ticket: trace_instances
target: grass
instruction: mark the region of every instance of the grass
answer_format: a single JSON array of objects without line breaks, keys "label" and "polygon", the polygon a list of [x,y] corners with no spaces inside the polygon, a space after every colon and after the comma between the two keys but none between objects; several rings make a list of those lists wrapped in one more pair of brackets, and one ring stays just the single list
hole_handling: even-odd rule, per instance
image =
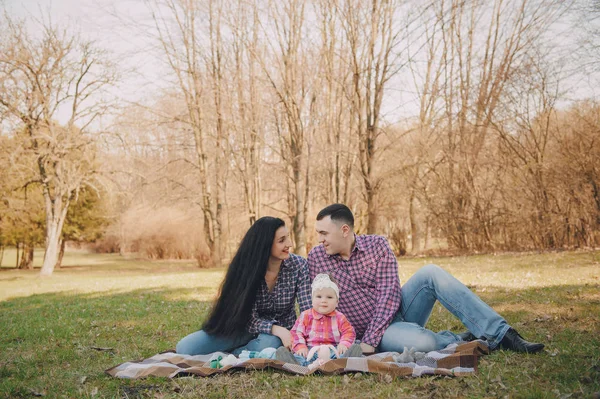
[{"label": "grass", "polygon": [[[460,257],[400,259],[400,277],[404,282],[422,265],[435,262],[455,275],[497,310],[526,337],[546,344],[546,351],[537,356],[498,351],[481,359],[479,373],[474,377],[454,378],[427,377],[414,379],[394,379],[381,375],[314,376],[301,377],[270,371],[228,374],[209,378],[181,378],[173,380],[154,378],[133,381],[113,379],[102,371],[121,362],[145,357],[173,348],[178,339],[200,327],[223,274],[223,269],[198,270],[192,262],[148,262],[111,255],[100,255],[72,252],[65,255],[65,266],[49,278],[38,278],[38,271],[0,270],[0,397],[5,397],[126,398],[319,397],[351,398],[357,397],[518,397],[561,398],[591,397],[600,390],[600,252],[567,252],[532,254],[512,254]],[[428,325],[433,330],[449,329],[462,332],[462,324],[437,304]]]}]

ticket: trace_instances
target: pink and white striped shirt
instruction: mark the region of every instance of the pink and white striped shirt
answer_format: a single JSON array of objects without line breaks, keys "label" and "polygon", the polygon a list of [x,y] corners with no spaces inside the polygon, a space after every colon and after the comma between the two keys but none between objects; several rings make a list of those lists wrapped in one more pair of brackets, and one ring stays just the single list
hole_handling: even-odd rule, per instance
[{"label": "pink and white striped shirt", "polygon": [[318,345],[335,345],[342,344],[349,348],[353,344],[356,337],[355,331],[346,317],[340,312],[336,310],[326,315],[321,314],[311,308],[301,313],[300,317],[296,321],[293,327],[290,331],[293,339],[293,351],[297,353],[300,349],[307,348],[311,348]]}]

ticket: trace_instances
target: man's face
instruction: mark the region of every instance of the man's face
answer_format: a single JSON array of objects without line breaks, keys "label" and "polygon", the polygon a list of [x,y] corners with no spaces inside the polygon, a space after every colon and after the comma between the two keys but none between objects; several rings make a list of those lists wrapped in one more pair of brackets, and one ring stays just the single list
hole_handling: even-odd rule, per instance
[{"label": "man's face", "polygon": [[328,255],[334,255],[339,253],[345,249],[346,244],[346,238],[348,235],[350,230],[348,225],[339,223],[339,224],[332,220],[330,216],[327,216],[322,219],[315,222],[315,227],[318,237],[318,241],[323,244],[325,250]]},{"label": "man's face", "polygon": [[334,289],[330,288],[324,288],[317,290],[313,293],[312,300],[313,309],[317,312],[325,315],[330,313],[336,309],[338,303],[338,299]]}]

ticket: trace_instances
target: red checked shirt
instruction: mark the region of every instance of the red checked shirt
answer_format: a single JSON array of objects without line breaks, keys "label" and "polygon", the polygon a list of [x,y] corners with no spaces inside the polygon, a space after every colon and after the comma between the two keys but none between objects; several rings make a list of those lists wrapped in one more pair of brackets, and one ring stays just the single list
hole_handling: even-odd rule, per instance
[{"label": "red checked shirt", "polygon": [[290,331],[293,339],[293,351],[297,353],[300,349],[307,348],[311,348],[318,345],[333,345],[342,344],[349,348],[354,342],[356,335],[352,326],[345,316],[340,312],[335,310],[327,315],[320,314],[313,309],[308,309],[302,313]]},{"label": "red checked shirt", "polygon": [[401,300],[401,289],[398,274],[398,266],[397,261],[385,237],[374,235],[355,235],[355,245],[348,260],[344,260],[340,255],[327,255],[322,244],[313,248],[307,257],[311,280],[319,273],[329,273],[338,281],[340,295],[338,310],[346,316],[356,331],[358,339],[376,348],[379,344],[386,329],[392,321],[400,306]]}]

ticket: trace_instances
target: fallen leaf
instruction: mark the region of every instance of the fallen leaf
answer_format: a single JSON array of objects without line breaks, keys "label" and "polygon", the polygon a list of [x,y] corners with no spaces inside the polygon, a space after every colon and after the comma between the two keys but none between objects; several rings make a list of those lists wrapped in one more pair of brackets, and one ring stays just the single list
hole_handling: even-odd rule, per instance
[{"label": "fallen leaf", "polygon": [[81,378],[80,376],[79,382],[80,384],[84,384],[86,382],[87,378],[87,376],[82,376]]}]

